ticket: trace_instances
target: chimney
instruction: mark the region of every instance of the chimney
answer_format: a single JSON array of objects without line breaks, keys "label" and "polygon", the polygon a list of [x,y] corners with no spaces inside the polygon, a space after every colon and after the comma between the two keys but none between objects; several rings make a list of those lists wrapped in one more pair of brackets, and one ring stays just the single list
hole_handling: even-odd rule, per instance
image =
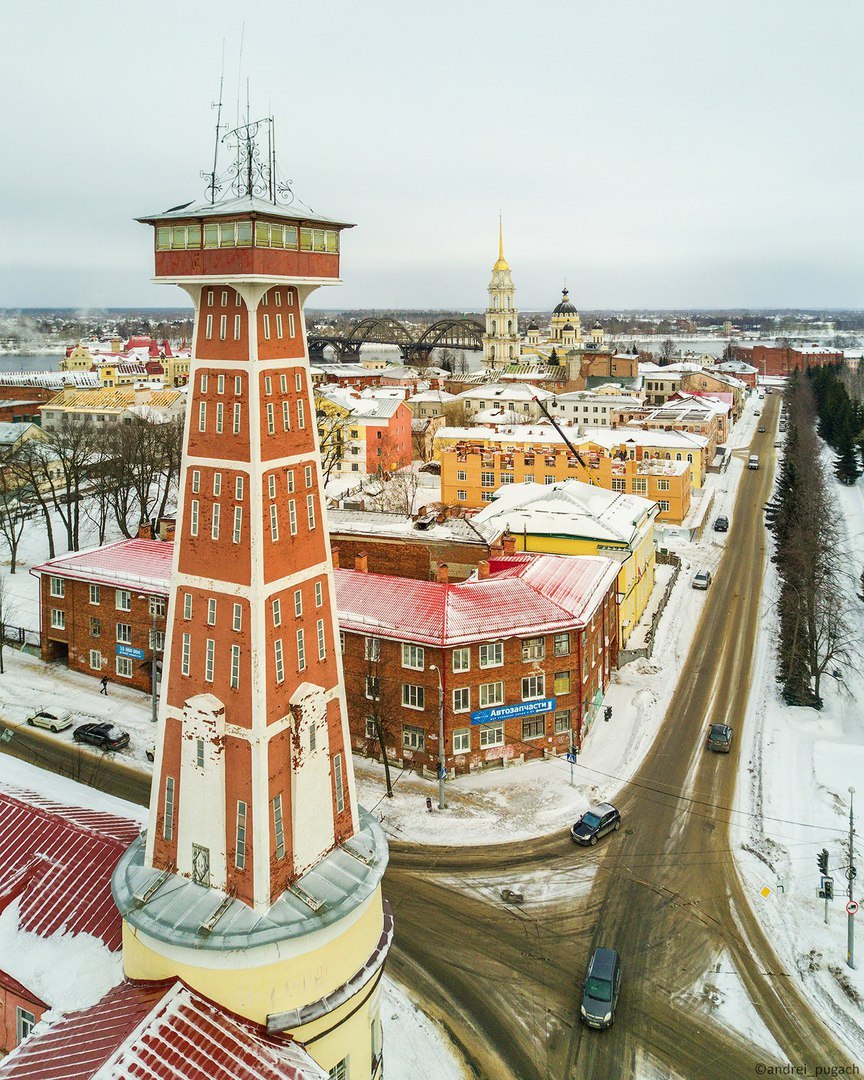
[{"label": "chimney", "polygon": [[480,560],[477,567],[478,579],[483,580],[488,579],[490,571],[489,562],[486,560]]},{"label": "chimney", "polygon": [[334,569],[340,567],[340,552],[338,547],[333,547],[331,550],[331,559],[332,565]]},{"label": "chimney", "polygon": [[515,554],[516,548],[516,542],[515,537],[511,534],[505,534],[502,539],[504,555],[510,555]]},{"label": "chimney", "polygon": [[149,540],[153,538],[153,532],[150,523],[146,521],[140,521],[137,536],[138,539],[142,539]]},{"label": "chimney", "polygon": [[445,563],[439,563],[437,569],[437,581],[440,583],[449,583],[449,576],[448,565]]},{"label": "chimney", "polygon": [[366,553],[358,553],[355,557],[355,570],[359,572],[366,573],[368,572],[368,559]]}]

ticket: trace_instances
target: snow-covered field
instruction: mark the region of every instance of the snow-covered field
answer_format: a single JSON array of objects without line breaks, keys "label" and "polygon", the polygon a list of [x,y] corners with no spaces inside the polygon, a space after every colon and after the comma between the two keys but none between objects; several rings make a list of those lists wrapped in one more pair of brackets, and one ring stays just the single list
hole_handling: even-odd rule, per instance
[{"label": "snow-covered field", "polygon": [[[779,955],[791,972],[797,971],[816,1008],[826,1017],[859,1061],[864,1058],[864,918],[857,915],[856,969],[846,965],[847,931],[846,901],[850,787],[857,788],[855,803],[858,818],[864,813],[864,670],[860,658],[846,675],[846,687],[829,677],[823,683],[824,708],[820,711],[784,705],[775,679],[776,599],[779,591],[776,570],[769,561],[763,591],[761,628],[748,714],[749,743],[742,757],[736,806],[742,814],[737,859],[754,906]],[[850,597],[854,597],[861,567],[854,555],[864,534],[864,480],[849,488],[832,480],[850,553]],[[816,897],[820,879],[816,854],[827,847],[835,897],[828,905],[828,923],[824,923],[825,902]],[[864,604],[854,600],[852,613],[864,642]],[[862,851],[856,839],[855,856],[860,868]],[[857,879],[855,895],[861,897],[861,878]],[[766,897],[759,894],[765,885],[772,891]]]}]

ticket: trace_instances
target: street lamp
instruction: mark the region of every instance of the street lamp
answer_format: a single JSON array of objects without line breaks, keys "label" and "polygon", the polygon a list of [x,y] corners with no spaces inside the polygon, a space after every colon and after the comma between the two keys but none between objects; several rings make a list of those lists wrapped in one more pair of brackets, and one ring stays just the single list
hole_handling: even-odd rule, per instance
[{"label": "street lamp", "polygon": [[439,724],[438,745],[438,783],[439,791],[438,807],[441,811],[447,807],[444,794],[444,786],[446,771],[444,734],[444,699],[441,669],[432,663],[428,667],[436,672],[438,680],[438,718]]}]

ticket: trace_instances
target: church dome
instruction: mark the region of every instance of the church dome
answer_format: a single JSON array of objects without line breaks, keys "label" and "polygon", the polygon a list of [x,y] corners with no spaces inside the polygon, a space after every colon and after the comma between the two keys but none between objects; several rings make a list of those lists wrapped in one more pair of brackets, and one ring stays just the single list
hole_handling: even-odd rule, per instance
[{"label": "church dome", "polygon": [[539,331],[538,325],[532,320],[528,325],[527,330],[530,331]]},{"label": "church dome", "polygon": [[594,324],[593,327],[594,330],[601,330],[603,329],[602,325],[598,319]]},{"label": "church dome", "polygon": [[568,321],[563,327],[563,331],[572,331],[574,330],[574,326]]},{"label": "church dome", "polygon": [[570,302],[568,289],[564,288],[562,292],[562,301],[553,309],[553,314],[577,314],[577,310]]}]

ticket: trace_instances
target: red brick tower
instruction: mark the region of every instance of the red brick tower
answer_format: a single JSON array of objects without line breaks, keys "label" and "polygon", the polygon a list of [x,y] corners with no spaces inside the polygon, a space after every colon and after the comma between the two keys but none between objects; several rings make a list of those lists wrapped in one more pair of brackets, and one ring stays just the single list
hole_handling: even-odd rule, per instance
[{"label": "red brick tower", "polygon": [[328,538],[322,508],[322,482],[303,313],[305,299],[317,286],[339,282],[339,233],[347,225],[249,194],[225,201],[178,209],[138,219],[155,227],[156,281],[180,284],[195,301],[195,324],[173,578],[169,604],[161,714],[165,729],[157,749],[145,862],[221,891],[265,912],[299,877],[358,830]]}]

